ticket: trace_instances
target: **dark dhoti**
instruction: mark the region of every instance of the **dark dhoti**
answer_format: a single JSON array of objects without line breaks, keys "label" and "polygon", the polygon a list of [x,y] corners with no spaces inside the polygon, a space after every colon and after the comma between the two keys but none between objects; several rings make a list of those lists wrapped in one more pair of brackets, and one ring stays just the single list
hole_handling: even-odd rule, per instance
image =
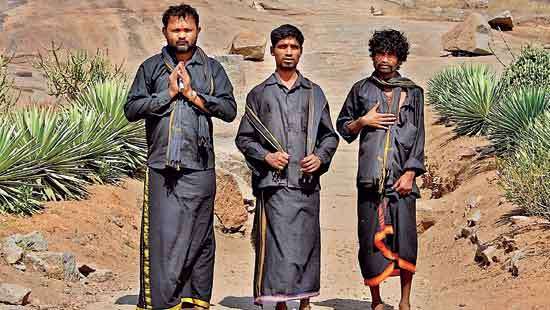
[{"label": "dark dhoti", "polygon": [[205,308],[209,307],[213,279],[215,244],[213,229],[213,207],[215,196],[215,170],[198,171],[186,170],[178,171],[149,169],[146,177],[141,242],[141,273],[138,309],[179,309],[182,303],[194,304]]},{"label": "dark dhoti", "polygon": [[380,200],[378,193],[359,189],[358,200],[358,235],[360,244],[359,253],[359,262],[365,285],[376,286],[390,276],[398,275],[401,269],[412,272],[416,272],[417,248],[416,211],[416,199],[414,195],[398,198],[393,196]]},{"label": "dark dhoti", "polygon": [[255,246],[256,250],[256,264],[254,286],[255,304],[262,304],[266,302],[280,302],[289,300],[309,298],[319,294],[320,286],[320,254],[319,191],[310,191],[306,192],[299,189],[283,188],[262,190],[258,198],[258,206],[255,218],[256,232]]}]

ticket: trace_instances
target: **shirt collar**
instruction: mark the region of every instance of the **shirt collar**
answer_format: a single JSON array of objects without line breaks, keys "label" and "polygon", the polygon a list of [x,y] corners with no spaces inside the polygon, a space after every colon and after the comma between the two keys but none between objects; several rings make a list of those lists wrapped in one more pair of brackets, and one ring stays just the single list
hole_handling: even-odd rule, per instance
[{"label": "shirt collar", "polygon": [[[174,67],[178,64],[175,54],[173,53],[173,49],[167,46],[165,46],[162,50],[162,52],[170,63]],[[195,64],[204,65],[204,61],[202,57],[200,57],[200,53],[198,52],[198,48],[195,48],[195,49],[191,58],[187,63],[186,65]]]},{"label": "shirt collar", "polygon": [[[311,88],[311,83],[298,71],[297,70],[298,77],[293,87],[293,88],[302,87],[307,88]],[[276,72],[275,72],[266,80],[266,85],[272,85],[277,84],[281,86],[286,87],[282,82],[280,78]]]}]

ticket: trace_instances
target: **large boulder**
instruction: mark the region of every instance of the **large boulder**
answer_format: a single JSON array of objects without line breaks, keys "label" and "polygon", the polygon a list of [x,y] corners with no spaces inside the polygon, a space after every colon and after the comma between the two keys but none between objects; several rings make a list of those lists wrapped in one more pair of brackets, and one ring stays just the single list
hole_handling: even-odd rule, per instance
[{"label": "large boulder", "polygon": [[235,36],[232,42],[230,50],[230,54],[235,54],[242,55],[245,60],[263,61],[266,47],[267,41],[265,37],[255,32],[249,31],[243,31]]},{"label": "large boulder", "polygon": [[213,58],[220,62],[227,74],[231,82],[234,89],[234,93],[235,97],[239,102],[243,99],[246,94],[246,84],[245,71],[243,66],[244,58],[242,55],[234,54],[229,55],[224,55],[214,56]]},{"label": "large boulder", "polygon": [[510,11],[505,11],[500,14],[493,17],[488,21],[489,25],[494,29],[505,31],[512,31],[514,26],[513,19],[512,15]]},{"label": "large boulder", "polygon": [[216,172],[217,193],[215,200],[215,208],[214,212],[219,222],[221,231],[225,233],[233,233],[241,231],[246,223],[248,218],[248,213],[237,180],[236,175],[226,170],[217,167]]},{"label": "large boulder", "polygon": [[448,32],[444,34],[442,39],[443,49],[455,53],[464,53],[474,55],[491,55],[489,44],[491,28],[485,18],[480,14],[476,13],[472,13],[461,23],[457,25]]},{"label": "large boulder", "polygon": [[4,283],[0,283],[0,304],[21,305],[26,305],[29,301],[29,295],[31,294],[31,290],[27,288],[17,285]]},{"label": "large boulder", "polygon": [[74,255],[70,253],[50,252],[32,252],[25,255],[25,261],[33,270],[45,273],[48,277],[61,280],[70,281],[78,281],[82,277],[76,265],[76,259]]}]

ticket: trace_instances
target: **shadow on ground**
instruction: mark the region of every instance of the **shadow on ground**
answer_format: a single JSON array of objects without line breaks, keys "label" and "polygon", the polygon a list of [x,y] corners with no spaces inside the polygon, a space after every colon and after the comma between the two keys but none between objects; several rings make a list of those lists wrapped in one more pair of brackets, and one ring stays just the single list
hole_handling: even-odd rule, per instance
[{"label": "shadow on ground", "polygon": [[[358,300],[350,299],[343,299],[338,298],[334,299],[331,299],[319,302],[313,302],[314,305],[331,308],[335,310],[360,310],[371,309],[371,303],[367,301]],[[394,306],[385,305],[384,310],[395,310]]]},{"label": "shadow on ground", "polygon": [[136,305],[138,301],[138,296],[136,295],[126,295],[117,299],[115,302],[116,305]]}]

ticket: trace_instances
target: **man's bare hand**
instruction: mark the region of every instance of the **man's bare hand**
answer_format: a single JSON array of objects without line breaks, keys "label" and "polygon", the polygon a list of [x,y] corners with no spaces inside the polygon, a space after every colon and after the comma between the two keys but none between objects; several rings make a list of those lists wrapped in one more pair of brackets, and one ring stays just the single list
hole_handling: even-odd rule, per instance
[{"label": "man's bare hand", "polygon": [[275,153],[270,153],[265,156],[265,160],[269,165],[275,169],[279,170],[283,170],[288,164],[289,160],[289,156],[287,153],[283,152],[277,152]]},{"label": "man's bare hand", "polygon": [[361,117],[360,121],[363,126],[367,126],[380,129],[388,129],[388,126],[393,124],[396,119],[395,115],[386,113],[378,113],[378,109],[380,105],[379,101],[368,113]]},{"label": "man's bare hand", "polygon": [[320,168],[321,165],[321,161],[319,157],[314,154],[311,154],[302,159],[300,163],[302,172],[310,174],[316,171]]},{"label": "man's bare hand", "polygon": [[184,88],[182,92],[183,95],[187,98],[192,100],[194,96],[192,86],[191,88],[191,83],[192,79],[184,65],[179,68],[178,72],[178,76],[184,83]]},{"label": "man's bare hand", "polygon": [[169,89],[168,87],[170,98],[176,97],[175,96],[179,93],[178,78],[179,78],[181,74],[181,69],[186,70],[183,63],[181,61],[174,69],[169,76]]},{"label": "man's bare hand", "polygon": [[409,195],[412,191],[414,181],[415,177],[416,176],[414,171],[407,171],[401,176],[393,186],[393,189],[398,192],[401,196],[405,196]]}]

